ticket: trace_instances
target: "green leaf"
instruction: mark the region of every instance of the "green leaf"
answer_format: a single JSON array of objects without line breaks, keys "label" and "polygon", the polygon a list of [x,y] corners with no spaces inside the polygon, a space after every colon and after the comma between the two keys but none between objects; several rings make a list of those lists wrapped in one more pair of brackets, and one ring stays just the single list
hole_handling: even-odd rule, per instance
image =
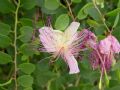
[{"label": "green leaf", "polygon": [[32,56],[35,52],[34,47],[30,44],[22,44],[24,45],[20,46],[20,50],[22,54],[28,56]]},{"label": "green leaf", "polygon": [[29,56],[23,55],[21,58],[22,61],[29,60]]},{"label": "green leaf", "polygon": [[32,74],[30,73],[34,72],[35,68],[35,65],[31,63],[23,63],[19,65],[19,69],[23,72],[27,74]]},{"label": "green leaf", "polygon": [[119,61],[112,67],[112,71],[114,71],[118,69],[120,69],[120,61]]},{"label": "green leaf", "polygon": [[11,44],[11,40],[8,36],[2,35],[0,33],[0,47],[2,48],[6,48],[7,47]]},{"label": "green leaf", "polygon": [[58,8],[55,10],[50,10],[44,7],[42,7],[41,10],[42,12],[48,15],[51,14],[51,15],[61,13],[65,13],[66,11],[66,9],[62,8]]},{"label": "green leaf", "polygon": [[36,0],[36,5],[42,7],[44,6],[44,0]]},{"label": "green leaf", "polygon": [[69,16],[67,14],[64,14],[60,15],[57,19],[55,23],[55,28],[58,30],[65,30],[69,24]]},{"label": "green leaf", "polygon": [[74,3],[80,3],[82,1],[80,0],[70,0]]},{"label": "green leaf", "polygon": [[99,21],[101,20],[100,16],[98,12],[94,7],[93,5],[92,5],[88,7],[85,11],[88,15],[94,19],[94,20]]},{"label": "green leaf", "polygon": [[32,87],[28,87],[23,90],[33,90]]},{"label": "green leaf", "polygon": [[87,22],[90,26],[95,28],[99,26],[99,24],[94,20],[88,19]]},{"label": "green leaf", "polygon": [[100,36],[100,35],[104,34],[106,29],[104,25],[101,24],[99,25],[96,27],[95,26],[95,31],[96,35]]},{"label": "green leaf", "polygon": [[24,87],[31,87],[33,83],[33,77],[29,75],[23,75],[19,77],[18,76],[18,81],[19,85],[23,86]]},{"label": "green leaf", "polygon": [[79,87],[71,86],[72,87],[69,87],[65,90],[80,90]]},{"label": "green leaf", "polygon": [[98,35],[97,38],[98,36],[98,41],[102,40],[106,38],[106,36],[102,35]]},{"label": "green leaf", "polygon": [[29,26],[24,26],[20,28],[21,36],[20,34],[19,39],[23,42],[29,42],[32,38],[33,28]]},{"label": "green leaf", "polygon": [[119,9],[120,7],[120,0],[119,0],[117,6]]},{"label": "green leaf", "polygon": [[15,7],[14,6],[10,0],[0,0],[0,12],[3,13],[8,13],[14,11],[15,11]]},{"label": "green leaf", "polygon": [[44,3],[45,8],[47,8],[49,10],[56,10],[59,6],[59,1],[57,0],[45,0]]},{"label": "green leaf", "polygon": [[88,14],[85,12],[86,10],[92,6],[94,5],[91,3],[89,3],[85,5],[79,10],[77,17],[79,20],[86,18]]},{"label": "green leaf", "polygon": [[6,64],[12,62],[12,60],[11,56],[5,53],[0,51],[0,64]]},{"label": "green leaf", "polygon": [[53,78],[57,77],[56,76],[56,74],[50,70],[49,62],[49,58],[48,60],[46,60],[39,62],[36,66],[36,68],[33,74],[34,74],[35,82],[36,85],[41,86],[45,86],[46,83]]},{"label": "green leaf", "polygon": [[8,35],[11,30],[11,27],[7,24],[0,22],[0,34],[7,35]]},{"label": "green leaf", "polygon": [[36,0],[21,0],[21,6],[25,9],[29,10],[35,7],[36,3]]},{"label": "green leaf", "polygon": [[120,85],[117,85],[113,87],[109,89],[106,90],[120,90]]},{"label": "green leaf", "polygon": [[119,13],[118,13],[115,19],[113,27],[114,29],[116,27],[119,21]]},{"label": "green leaf", "polygon": [[24,26],[33,26],[33,24],[32,19],[26,18],[22,18],[21,20],[20,18],[20,23]]},{"label": "green leaf", "polygon": [[116,8],[118,9],[115,9],[107,13],[106,16],[116,16],[119,12],[120,14],[120,8]]},{"label": "green leaf", "polygon": [[115,28],[112,33],[119,41],[120,43],[120,26],[119,26]]}]

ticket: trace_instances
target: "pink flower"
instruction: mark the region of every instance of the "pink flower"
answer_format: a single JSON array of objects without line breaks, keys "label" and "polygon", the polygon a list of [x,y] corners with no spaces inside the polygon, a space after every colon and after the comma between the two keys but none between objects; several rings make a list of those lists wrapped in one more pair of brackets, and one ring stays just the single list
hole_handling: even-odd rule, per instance
[{"label": "pink flower", "polygon": [[85,40],[85,44],[87,47],[94,48],[96,44],[97,38],[94,33],[93,34],[90,30],[84,29],[85,30],[87,35],[86,36]]},{"label": "pink flower", "polygon": [[120,45],[118,41],[114,36],[110,35],[108,37],[101,41],[100,42],[99,49],[100,47],[100,52],[104,54],[109,54],[111,50],[113,53],[119,53],[120,51]]},{"label": "pink flower", "polygon": [[120,44],[116,38],[114,36],[110,35],[108,36],[110,43],[111,41],[111,47],[113,52],[115,53],[119,53],[120,51]]},{"label": "pink flower", "polygon": [[40,40],[43,46],[42,50],[53,54],[53,57],[56,57],[61,56],[68,65],[70,70],[70,72],[68,73],[72,74],[80,72],[79,71],[78,64],[75,58],[75,56],[78,56],[79,52],[80,51],[85,50],[83,49],[85,48],[80,46],[84,43],[82,43],[87,34],[84,32],[77,32],[78,26],[79,28],[80,23],[76,22],[72,22],[69,27],[65,30],[65,32],[60,31],[58,30],[54,30],[50,27],[44,27],[40,29],[39,28],[40,36],[39,34]]},{"label": "pink flower", "polygon": [[109,71],[111,67],[113,58],[114,58],[113,53],[111,52],[108,54],[102,54],[100,51],[98,46],[97,45],[96,49],[91,52],[90,57],[90,62],[94,71],[95,69],[100,68],[102,73],[106,72],[104,71]]},{"label": "pink flower", "polygon": [[111,69],[110,68],[112,64],[114,58],[114,54],[117,53],[119,53],[120,51],[120,45],[118,41],[114,36],[110,35],[108,36],[104,39],[99,42],[100,43],[97,43],[95,48],[93,48],[93,50],[91,54],[90,55],[91,62],[93,69],[95,69],[99,67],[102,69],[100,70],[104,73],[107,69],[107,71]]}]

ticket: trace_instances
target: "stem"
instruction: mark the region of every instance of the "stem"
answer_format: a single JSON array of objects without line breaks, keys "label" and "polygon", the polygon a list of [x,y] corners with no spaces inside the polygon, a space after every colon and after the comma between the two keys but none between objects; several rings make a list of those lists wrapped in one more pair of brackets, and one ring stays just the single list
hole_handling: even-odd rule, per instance
[{"label": "stem", "polygon": [[[104,63],[105,63],[105,55],[103,61],[102,58],[98,50],[96,50],[97,53],[100,60],[102,64],[103,68],[100,69],[102,70],[101,73],[99,85],[99,89],[102,90],[104,90],[104,88],[102,88],[102,78],[104,72],[105,76],[107,79],[108,81],[106,70]],[[109,82],[106,84],[109,85]]]},{"label": "stem", "polygon": [[75,75],[77,76],[75,84],[76,88],[79,84],[80,80],[80,75],[79,74]]},{"label": "stem", "polygon": [[108,27],[106,23],[105,24],[105,19],[101,12],[97,6],[95,0],[92,0],[93,4],[95,8],[98,12],[100,16],[102,21],[108,32],[111,32]]},{"label": "stem", "polygon": [[72,19],[74,22],[75,20],[72,10],[68,1],[69,0],[66,0],[67,5]]},{"label": "stem", "polygon": [[18,12],[20,5],[20,0],[18,0],[17,7],[15,13],[15,19],[14,32],[14,74],[15,86],[15,90],[17,90],[17,85],[18,87],[17,82],[17,41],[16,43],[17,39],[17,31],[18,17]]}]

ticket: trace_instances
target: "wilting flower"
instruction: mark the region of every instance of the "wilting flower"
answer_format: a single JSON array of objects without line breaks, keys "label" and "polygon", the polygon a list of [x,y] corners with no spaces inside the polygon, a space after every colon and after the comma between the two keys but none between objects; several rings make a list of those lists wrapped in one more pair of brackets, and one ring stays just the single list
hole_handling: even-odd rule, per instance
[{"label": "wilting flower", "polygon": [[115,53],[119,53],[120,51],[120,45],[118,41],[114,36],[110,35],[108,36],[104,39],[100,41],[100,42],[95,45],[95,47],[90,55],[91,62],[93,69],[95,69],[99,67],[100,67],[102,73],[105,73],[106,69],[107,71],[111,69],[110,68],[114,59],[114,55]]},{"label": "wilting flower", "polygon": [[108,37],[101,41],[99,46],[101,53],[105,54],[109,54],[110,51],[114,53],[119,53],[120,51],[120,45],[118,41],[114,36],[110,35]]},{"label": "wilting flower", "polygon": [[78,64],[75,58],[77,55],[78,57],[78,55],[80,51],[84,51],[85,49],[84,45],[83,45],[85,37],[86,39],[87,33],[86,35],[86,30],[80,31],[82,32],[77,32],[77,30],[80,24],[77,22],[72,22],[69,27],[65,30],[65,32],[60,31],[58,30],[54,30],[50,27],[44,27],[40,29],[39,30],[40,34],[39,36],[43,46],[42,50],[48,52],[48,53],[52,53],[54,58],[60,56],[61,56],[68,65],[70,70],[69,74],[78,73],[79,71]]}]

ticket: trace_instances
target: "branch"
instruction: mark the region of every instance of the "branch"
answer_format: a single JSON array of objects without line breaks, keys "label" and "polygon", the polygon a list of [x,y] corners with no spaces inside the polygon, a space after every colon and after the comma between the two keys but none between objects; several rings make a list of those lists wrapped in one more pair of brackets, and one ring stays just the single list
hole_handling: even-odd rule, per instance
[{"label": "branch", "polygon": [[66,0],[67,5],[71,16],[72,20],[75,21],[75,18],[73,14],[72,10],[68,1],[69,0]]},{"label": "branch", "polygon": [[16,43],[17,39],[17,31],[18,17],[18,13],[20,5],[20,0],[18,0],[17,7],[15,13],[15,19],[14,32],[14,74],[15,86],[15,90],[17,90],[17,85],[18,87],[17,82],[17,41]]}]

